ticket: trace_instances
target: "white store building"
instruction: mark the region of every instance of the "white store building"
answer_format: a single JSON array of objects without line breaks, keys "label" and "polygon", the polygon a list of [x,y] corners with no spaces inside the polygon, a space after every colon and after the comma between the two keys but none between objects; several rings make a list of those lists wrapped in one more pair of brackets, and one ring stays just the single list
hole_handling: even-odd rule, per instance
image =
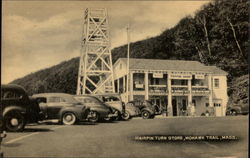
[{"label": "white store building", "polygon": [[173,116],[190,115],[190,109],[195,109],[194,115],[199,116],[207,114],[214,116],[225,116],[228,99],[227,92],[227,72],[224,71],[214,66],[206,66],[197,61],[171,60],[145,59],[140,59],[130,58],[129,63],[129,75],[128,94],[126,90],[127,76],[127,58],[119,58],[113,66],[114,72],[115,91],[121,94],[122,100],[126,102],[133,100],[150,100],[154,102],[162,108],[166,110],[169,116]]}]

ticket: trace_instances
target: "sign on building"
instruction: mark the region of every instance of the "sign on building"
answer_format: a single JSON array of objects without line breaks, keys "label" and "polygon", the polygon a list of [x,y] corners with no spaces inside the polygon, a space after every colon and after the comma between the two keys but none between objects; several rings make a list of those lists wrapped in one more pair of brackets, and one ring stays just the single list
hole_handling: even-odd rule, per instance
[{"label": "sign on building", "polygon": [[142,84],[135,84],[135,88],[144,88],[144,85]]},{"label": "sign on building", "polygon": [[153,78],[163,78],[163,73],[153,73]]},{"label": "sign on building", "polygon": [[195,79],[205,79],[205,75],[199,74],[195,74]]},{"label": "sign on building", "polygon": [[192,79],[192,75],[190,74],[170,74],[169,78],[170,76],[170,79]]}]

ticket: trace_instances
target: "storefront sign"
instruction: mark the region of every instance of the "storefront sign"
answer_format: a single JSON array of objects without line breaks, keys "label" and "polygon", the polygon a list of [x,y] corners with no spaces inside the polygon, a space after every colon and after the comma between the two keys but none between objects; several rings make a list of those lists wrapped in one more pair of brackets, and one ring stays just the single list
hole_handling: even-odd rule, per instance
[{"label": "storefront sign", "polygon": [[153,78],[163,78],[163,73],[153,73]]},{"label": "storefront sign", "polygon": [[169,78],[170,76],[170,79],[192,79],[192,75],[190,74],[170,74]]},{"label": "storefront sign", "polygon": [[195,79],[205,79],[205,76],[200,74],[195,74]]},{"label": "storefront sign", "polygon": [[142,84],[135,84],[135,88],[144,88],[144,85]]}]

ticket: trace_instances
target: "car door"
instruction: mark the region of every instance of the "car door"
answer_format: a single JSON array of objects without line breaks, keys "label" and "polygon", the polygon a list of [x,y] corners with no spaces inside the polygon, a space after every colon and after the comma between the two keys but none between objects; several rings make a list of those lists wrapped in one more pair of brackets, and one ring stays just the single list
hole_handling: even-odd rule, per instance
[{"label": "car door", "polygon": [[53,119],[58,119],[60,110],[67,105],[65,99],[61,98],[63,97],[54,96],[50,96],[52,97],[48,97],[47,100],[47,110],[48,118]]},{"label": "car door", "polygon": [[47,117],[48,119],[48,113],[47,98],[45,97],[36,97],[36,101],[38,102],[40,109],[44,115],[46,119]]}]

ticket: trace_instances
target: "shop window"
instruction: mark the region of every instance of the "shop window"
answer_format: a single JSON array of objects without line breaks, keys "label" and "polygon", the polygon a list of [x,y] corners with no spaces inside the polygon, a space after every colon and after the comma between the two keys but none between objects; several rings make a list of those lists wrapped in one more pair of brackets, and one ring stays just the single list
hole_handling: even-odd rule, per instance
[{"label": "shop window", "polygon": [[192,100],[192,105],[193,103],[195,107],[196,105],[196,100]]},{"label": "shop window", "polygon": [[217,78],[215,79],[214,80],[214,86],[215,88],[219,88],[219,79]]},{"label": "shop window", "polygon": [[151,78],[151,85],[159,85],[159,78]]},{"label": "shop window", "polygon": [[209,103],[205,103],[205,106],[208,107],[209,107]]},{"label": "shop window", "polygon": [[181,85],[188,85],[188,81],[186,80],[181,80]]}]

